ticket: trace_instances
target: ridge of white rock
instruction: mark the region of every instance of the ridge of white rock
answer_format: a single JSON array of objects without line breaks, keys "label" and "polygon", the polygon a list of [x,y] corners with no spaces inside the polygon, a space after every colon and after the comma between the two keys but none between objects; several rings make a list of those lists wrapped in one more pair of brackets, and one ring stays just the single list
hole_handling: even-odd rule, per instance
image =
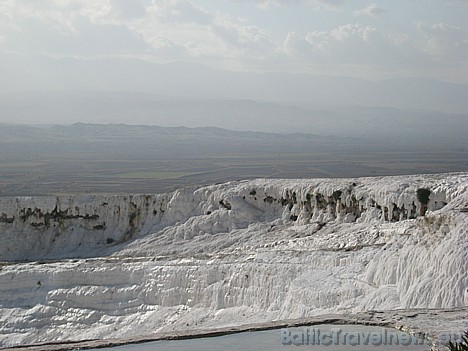
[{"label": "ridge of white rock", "polygon": [[161,331],[234,325],[331,313],[417,308],[443,308],[464,306],[464,293],[467,286],[468,173],[344,179],[274,180],[262,179],[222,184],[199,188],[187,188],[163,195],[39,197],[0,198],[0,279],[0,347],[47,341],[127,337]]}]

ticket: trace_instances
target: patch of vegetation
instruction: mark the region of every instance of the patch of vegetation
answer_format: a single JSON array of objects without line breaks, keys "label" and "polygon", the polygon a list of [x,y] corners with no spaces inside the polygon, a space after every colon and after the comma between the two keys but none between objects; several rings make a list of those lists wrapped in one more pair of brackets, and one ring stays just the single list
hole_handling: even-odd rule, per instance
[{"label": "patch of vegetation", "polygon": [[454,342],[450,341],[447,346],[448,350],[453,351],[468,351],[468,331],[465,331],[464,334],[459,342]]},{"label": "patch of vegetation", "polygon": [[429,189],[425,188],[420,188],[418,189],[417,190],[417,197],[419,202],[424,205],[427,205],[429,201],[429,197],[431,192]]},{"label": "patch of vegetation", "polygon": [[286,190],[285,198],[281,197],[279,200],[282,206],[288,206],[289,211],[291,211],[291,210],[296,203],[297,205],[297,197],[296,192],[293,192],[291,195],[289,191],[290,190]]},{"label": "patch of vegetation", "polygon": [[296,192],[293,192],[292,195],[293,204],[297,204],[297,196]]},{"label": "patch of vegetation", "polygon": [[0,217],[0,223],[13,223],[15,218],[14,216],[12,217],[8,217],[7,214],[3,213],[2,213]]},{"label": "patch of vegetation", "polygon": [[255,196],[256,194],[256,190],[254,189],[252,189],[249,194],[252,196]]},{"label": "patch of vegetation", "polygon": [[316,196],[316,202],[317,206],[319,209],[323,209],[327,207],[327,201],[326,201],[324,196],[320,193],[316,193],[315,198]]},{"label": "patch of vegetation", "polygon": [[337,190],[333,192],[332,196],[335,201],[337,201],[341,199],[342,192],[341,190]]},{"label": "patch of vegetation", "polygon": [[116,241],[112,238],[107,238],[106,242],[107,244],[111,244],[115,242]]}]

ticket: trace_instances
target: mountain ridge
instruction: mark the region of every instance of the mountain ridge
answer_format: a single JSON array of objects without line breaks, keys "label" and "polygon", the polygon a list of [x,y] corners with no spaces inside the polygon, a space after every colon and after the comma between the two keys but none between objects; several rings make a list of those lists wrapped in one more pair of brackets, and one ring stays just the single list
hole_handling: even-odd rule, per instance
[{"label": "mountain ridge", "polygon": [[396,78],[379,81],[371,81],[350,77],[316,76],[308,74],[268,72],[264,73],[231,71],[221,70],[209,67],[183,63],[158,64],[135,59],[127,60],[120,59],[82,60],[74,58],[61,59],[21,57],[9,58],[5,55],[0,55],[0,67],[5,77],[4,84],[0,84],[0,91],[51,90],[126,90],[148,92],[158,95],[185,97],[212,98],[250,98],[255,100],[302,103],[312,103],[320,105],[346,105],[387,106],[405,108],[425,108],[431,110],[462,113],[468,109],[467,96],[468,88],[467,84],[451,83],[421,78]]}]

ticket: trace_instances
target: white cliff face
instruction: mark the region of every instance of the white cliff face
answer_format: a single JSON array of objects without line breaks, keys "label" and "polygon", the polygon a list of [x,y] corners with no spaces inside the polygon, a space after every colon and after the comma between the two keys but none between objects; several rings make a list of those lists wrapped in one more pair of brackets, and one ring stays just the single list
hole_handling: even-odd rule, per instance
[{"label": "white cliff face", "polygon": [[0,198],[0,230],[1,236],[0,259],[5,261],[53,259],[68,257],[91,257],[97,255],[104,248],[117,243],[127,241],[135,236],[149,233],[162,218],[168,197],[164,195],[104,196],[91,196],[81,195],[64,197],[34,197]]},{"label": "white cliff face", "polygon": [[[308,316],[331,312],[345,313],[358,311],[409,308],[433,308],[463,306],[467,285],[468,174],[348,179],[262,180],[229,183],[196,189],[184,189],[164,195],[16,198],[0,199],[0,259],[5,262],[0,268],[0,346],[55,340],[75,340],[142,335],[160,330],[198,329],[207,327]],[[418,196],[418,189],[430,189],[429,202]],[[52,262],[23,262],[38,259]]]}]

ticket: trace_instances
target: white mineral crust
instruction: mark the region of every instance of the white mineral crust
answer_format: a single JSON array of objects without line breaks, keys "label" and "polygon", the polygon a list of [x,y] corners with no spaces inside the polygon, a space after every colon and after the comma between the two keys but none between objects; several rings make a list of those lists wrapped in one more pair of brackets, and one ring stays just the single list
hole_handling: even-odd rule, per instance
[{"label": "white mineral crust", "polygon": [[[347,313],[372,310],[463,307],[466,303],[468,248],[467,239],[468,217],[468,173],[345,179],[274,180],[269,179],[235,182],[198,188],[187,188],[163,195],[39,197],[0,198],[0,290],[0,347],[49,341],[128,337],[163,331],[197,329],[310,316],[328,313]],[[427,207],[418,200],[417,189],[430,189]]]}]

